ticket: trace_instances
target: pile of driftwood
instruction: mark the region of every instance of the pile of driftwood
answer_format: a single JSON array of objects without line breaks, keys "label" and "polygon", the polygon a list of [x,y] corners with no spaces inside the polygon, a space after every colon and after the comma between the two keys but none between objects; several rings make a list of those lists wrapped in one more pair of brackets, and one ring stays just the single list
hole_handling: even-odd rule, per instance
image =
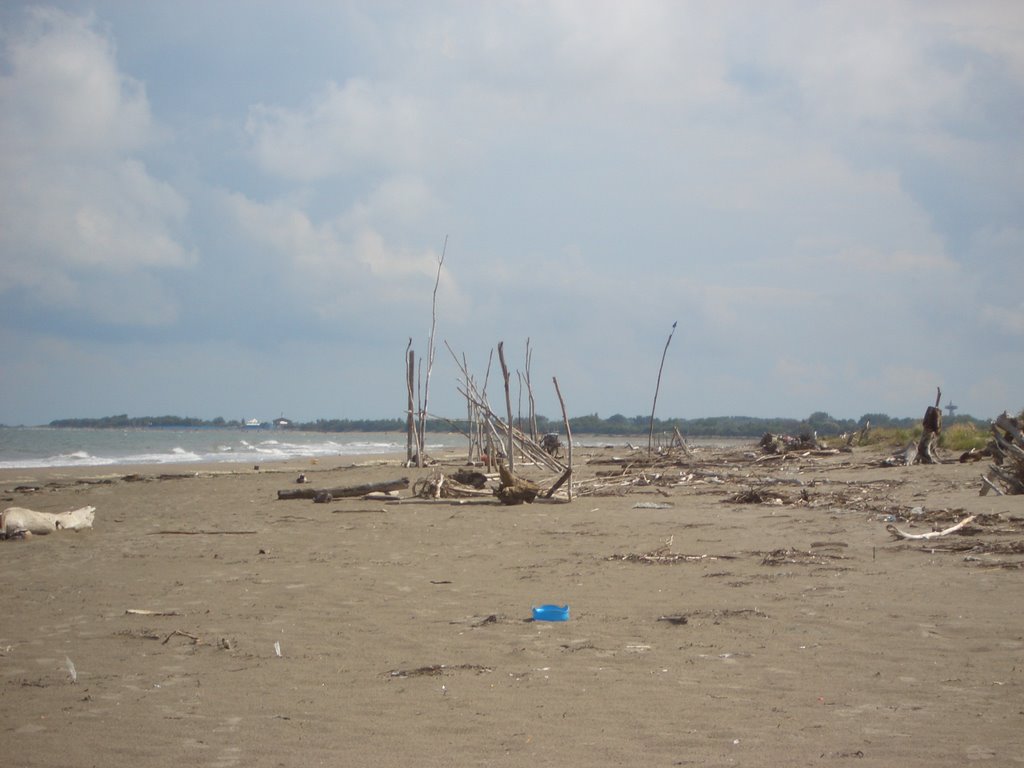
[{"label": "pile of driftwood", "polygon": [[798,451],[817,450],[822,447],[817,440],[817,435],[812,433],[804,433],[798,436],[786,435],[776,435],[766,432],[759,441],[759,445],[763,453],[773,455],[783,454],[790,451]]},{"label": "pile of driftwood", "polygon": [[1021,417],[1013,418],[1005,411],[992,424],[993,440],[988,447],[994,460],[987,474],[982,476],[983,485],[981,491],[984,496],[990,489],[1001,495],[1011,495],[1024,494],[1024,435],[1021,428]]},{"label": "pile of driftwood", "polygon": [[486,488],[486,484],[490,478],[483,473],[469,470],[460,470],[447,476],[437,471],[431,476],[416,481],[413,485],[412,491],[414,496],[425,499],[492,497],[494,492]]}]

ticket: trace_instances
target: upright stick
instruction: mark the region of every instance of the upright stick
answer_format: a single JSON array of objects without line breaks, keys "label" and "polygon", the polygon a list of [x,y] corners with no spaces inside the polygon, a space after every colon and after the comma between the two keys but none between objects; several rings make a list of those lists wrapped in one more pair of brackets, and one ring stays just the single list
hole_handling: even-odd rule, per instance
[{"label": "upright stick", "polygon": [[573,460],[573,444],[570,424],[565,405],[556,377],[553,377],[554,386],[558,397],[562,412],[564,425],[566,431],[568,462],[567,478],[568,482],[567,491],[568,500],[572,501],[573,497],[572,482]]},{"label": "upright stick", "polygon": [[[408,405],[407,408],[407,465],[411,466],[413,459],[413,446],[416,433],[416,425],[414,411],[415,407],[414,400],[414,362],[415,354],[412,348],[412,340],[410,337],[406,352]],[[418,447],[418,438],[416,442]]]},{"label": "upright stick", "polygon": [[662,356],[658,374],[650,422],[648,450],[649,458],[653,451],[653,441],[654,423],[656,407],[664,363],[667,353],[667,351],[677,325],[677,321],[673,323],[672,330],[669,335]]},{"label": "upright stick", "polygon": [[510,377],[503,350],[503,341],[498,343],[498,353],[504,381],[504,386],[508,417],[507,426],[508,433],[507,438],[507,452],[508,468],[510,472],[514,472],[513,416],[510,395]]},{"label": "upright stick", "polygon": [[430,335],[428,340],[427,359],[427,368],[424,382],[422,406],[419,421],[419,442],[421,449],[421,454],[418,466],[423,467],[422,447],[425,446],[425,427],[428,407],[429,385],[435,351],[436,310],[437,296],[442,267],[445,259],[448,236],[446,234],[444,242],[442,253],[439,259],[432,299],[432,318]]}]

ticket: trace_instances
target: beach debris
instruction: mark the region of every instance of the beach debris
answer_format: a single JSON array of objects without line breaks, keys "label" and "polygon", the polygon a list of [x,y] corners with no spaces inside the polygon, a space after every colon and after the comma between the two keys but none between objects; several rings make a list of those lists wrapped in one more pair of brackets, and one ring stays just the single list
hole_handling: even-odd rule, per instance
[{"label": "beach debris", "polygon": [[606,558],[609,560],[635,562],[650,564],[673,564],[681,562],[687,562],[712,561],[722,559],[736,559],[736,555],[711,555],[707,554],[691,555],[673,552],[672,547],[674,540],[674,536],[670,536],[663,545],[647,553],[639,554],[634,553],[628,554],[616,554]]},{"label": "beach debris", "polygon": [[420,479],[414,483],[412,490],[415,497],[426,499],[481,497],[491,497],[493,492],[484,488],[488,478],[482,473],[477,472],[459,471],[447,477],[438,471],[429,477]]},{"label": "beach debris", "polygon": [[540,443],[541,446],[549,455],[557,457],[562,448],[562,444],[557,433],[548,433],[543,436]]},{"label": "beach debris", "polygon": [[40,512],[20,507],[9,507],[0,514],[0,538],[14,538],[28,534],[43,535],[62,530],[80,530],[92,527],[96,507],[86,506],[61,513]]},{"label": "beach debris", "polygon": [[180,630],[176,629],[171,632],[162,640],[161,644],[166,645],[172,637],[181,636],[190,639],[193,645],[200,645],[201,641],[199,637],[193,634]]},{"label": "beach debris", "polygon": [[984,495],[990,490],[995,490],[998,495],[1015,495],[1024,494],[1024,435],[1021,423],[1023,415],[1014,418],[1004,411],[991,426],[993,438],[988,447],[994,458],[994,463],[990,465],[988,474],[982,477],[983,484],[979,494]]},{"label": "beach debris", "polygon": [[277,492],[279,500],[310,499],[315,501],[317,496],[321,494],[328,494],[332,499],[358,497],[375,492],[385,492],[401,490],[409,487],[410,481],[408,477],[391,480],[350,486],[321,489],[308,488],[281,490]]},{"label": "beach debris", "polygon": [[499,488],[494,491],[494,495],[505,505],[515,505],[533,502],[541,490],[537,484],[531,481],[513,474],[505,465],[501,464],[498,469],[501,480]]},{"label": "beach debris", "polygon": [[298,484],[305,484],[309,481],[306,475],[302,472],[297,478],[295,482]]},{"label": "beach debris", "polygon": [[913,464],[917,454],[917,446],[912,440],[904,449],[888,457],[881,462],[882,466],[892,467],[895,466],[909,466]]},{"label": "beach debris", "polygon": [[76,667],[70,658],[66,656],[65,659],[65,666],[67,670],[72,684],[76,683],[78,678]]},{"label": "beach debris", "polygon": [[493,667],[474,664],[459,664],[455,665],[439,664],[434,664],[411,669],[398,669],[392,670],[387,673],[388,678],[403,678],[427,676],[439,676],[456,671],[469,671],[481,674],[493,672]]},{"label": "beach debris", "polygon": [[674,615],[664,615],[659,617],[657,621],[663,621],[673,625],[684,625],[688,624],[689,620],[687,616],[682,614],[676,614]]},{"label": "beach debris", "polygon": [[148,533],[148,535],[253,535],[259,532],[255,530],[159,530]]},{"label": "beach debris", "polygon": [[923,432],[917,447],[917,452],[914,463],[935,464],[940,462],[934,450],[940,436],[942,427],[942,412],[939,406],[941,399],[941,388],[937,388],[937,392],[935,405],[928,407],[922,420]]},{"label": "beach debris", "polygon": [[145,609],[125,609],[125,615],[154,616],[180,616],[179,612],[175,611],[157,611]]},{"label": "beach debris", "polygon": [[667,502],[640,502],[633,504],[632,509],[649,509],[653,510],[674,508],[674,504]]},{"label": "beach debris", "polygon": [[776,492],[769,492],[764,490],[751,488],[739,492],[721,501],[728,503],[747,504],[759,504],[780,505],[791,503],[784,495]]},{"label": "beach debris", "polygon": [[939,406],[941,399],[941,388],[937,388],[937,394],[934,406],[928,406],[922,420],[923,431],[921,437],[916,444],[912,441],[901,451],[889,457],[882,462],[882,466],[910,466],[916,464],[937,464],[942,462],[935,453],[935,448],[941,435],[942,423],[942,412]]},{"label": "beach debris", "polygon": [[766,432],[759,441],[759,445],[764,454],[782,456],[790,452],[810,451],[823,449],[825,447],[818,441],[816,432],[805,432],[797,436],[787,435],[776,435]]},{"label": "beach debris", "polygon": [[886,529],[896,540],[925,540],[943,537],[959,531],[976,519],[977,515],[970,515],[954,525],[942,530],[931,531],[927,533],[919,534],[907,533],[899,529],[894,524],[887,524]]},{"label": "beach debris", "polygon": [[754,553],[762,555],[761,565],[770,566],[776,566],[785,564],[798,565],[823,565],[828,560],[843,560],[848,558],[844,555],[821,552],[805,551],[792,548],[784,548],[765,553]]},{"label": "beach debris", "polygon": [[377,501],[394,502],[401,501],[401,498],[397,492],[391,491],[393,492],[372,492],[362,497],[362,500],[367,501]]},{"label": "beach debris", "polygon": [[282,655],[280,641],[274,641],[274,650],[276,657],[280,658]]},{"label": "beach debris", "polygon": [[330,492],[326,491],[320,491],[314,495],[313,499],[314,503],[328,503],[332,501],[334,497]]}]

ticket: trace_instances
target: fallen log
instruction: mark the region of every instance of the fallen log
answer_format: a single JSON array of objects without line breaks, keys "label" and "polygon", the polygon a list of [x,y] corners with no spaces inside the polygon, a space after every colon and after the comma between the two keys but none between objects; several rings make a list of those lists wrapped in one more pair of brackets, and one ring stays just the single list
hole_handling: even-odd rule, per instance
[{"label": "fallen log", "polygon": [[898,540],[927,540],[941,537],[949,535],[960,530],[976,519],[977,515],[972,515],[962,520],[956,524],[950,527],[940,531],[933,531],[922,534],[911,534],[900,530],[894,525],[890,524],[886,526],[886,530]]},{"label": "fallen log", "polygon": [[332,499],[363,496],[369,493],[394,491],[409,488],[410,479],[406,477],[401,479],[342,487],[319,489],[311,489],[307,488],[278,490],[278,500],[306,499],[311,500],[320,494],[328,494]]}]

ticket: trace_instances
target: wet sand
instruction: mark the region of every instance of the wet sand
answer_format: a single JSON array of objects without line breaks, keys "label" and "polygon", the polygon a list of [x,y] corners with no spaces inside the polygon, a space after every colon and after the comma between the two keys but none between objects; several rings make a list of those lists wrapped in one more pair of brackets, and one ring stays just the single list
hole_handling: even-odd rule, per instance
[{"label": "wet sand", "polygon": [[[639,473],[614,461],[625,449],[576,451],[577,476],[591,481],[573,502],[502,507],[492,500],[376,502],[345,498],[326,504],[276,500],[302,470],[318,488],[452,472],[457,457],[427,470],[405,469],[397,458],[241,467],[158,467],[0,472],[0,504],[53,512],[95,505],[94,529],[0,543],[0,708],[4,764],[14,766],[465,766],[810,766],[1024,765],[1024,573],[1010,545],[1024,541],[1024,497],[979,496],[978,464],[879,468],[879,451],[761,461],[753,444],[740,451],[704,450],[691,460]],[[908,533],[944,527],[969,513],[983,516],[960,533],[928,542],[897,542],[885,529],[890,516]],[[570,621],[532,622],[531,607],[544,603],[569,604]],[[759,490],[762,503],[737,503],[737,493]],[[524,467],[522,473],[547,484],[551,473]]]}]

